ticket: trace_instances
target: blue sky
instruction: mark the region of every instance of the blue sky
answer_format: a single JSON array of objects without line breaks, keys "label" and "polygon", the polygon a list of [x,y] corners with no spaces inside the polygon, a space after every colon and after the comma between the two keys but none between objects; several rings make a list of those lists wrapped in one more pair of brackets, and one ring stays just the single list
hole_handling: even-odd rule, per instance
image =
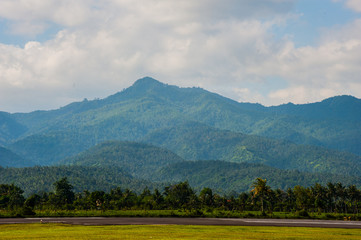
[{"label": "blue sky", "polygon": [[132,0],[47,0],[0,0],[0,111],[17,112],[27,112],[39,109],[52,109],[61,107],[73,101],[105,97],[129,86],[140,77],[150,76],[166,83],[186,87],[198,86],[241,102],[257,102],[268,106],[291,102],[296,103],[316,102],[332,96],[346,94],[361,98],[361,0],[355,0],[205,0],[194,1]]},{"label": "blue sky", "polygon": [[348,24],[361,15],[344,6],[344,2],[335,2],[327,0],[301,0],[296,2],[292,12],[301,15],[296,20],[290,21],[284,29],[279,34],[284,35],[289,34],[293,36],[293,40],[297,47],[317,44],[319,36],[323,29],[331,28],[334,26]]}]

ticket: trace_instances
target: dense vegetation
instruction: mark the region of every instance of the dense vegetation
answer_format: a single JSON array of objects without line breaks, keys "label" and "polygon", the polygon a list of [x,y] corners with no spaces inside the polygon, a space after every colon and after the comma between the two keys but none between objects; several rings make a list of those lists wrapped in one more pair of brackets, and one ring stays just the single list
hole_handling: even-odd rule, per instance
[{"label": "dense vegetation", "polygon": [[223,160],[233,162],[239,162],[262,163],[271,166],[283,169],[295,169],[302,171],[332,173],[342,173],[348,175],[360,176],[361,170],[361,157],[349,153],[336,151],[314,146],[298,145],[287,141],[275,140],[223,130],[216,129],[202,124],[194,123],[184,123],[174,127],[158,130],[147,136],[146,141],[170,149],[185,159],[190,160],[197,160],[201,159],[208,160]]},{"label": "dense vegetation", "polygon": [[83,166],[116,167],[121,168],[128,173],[135,177],[142,178],[150,178],[159,168],[172,163],[184,161],[179,156],[170,151],[146,144],[130,142],[110,141],[95,146],[87,151],[76,156],[59,162],[59,164],[66,164]]},{"label": "dense vegetation", "polygon": [[361,186],[361,178],[342,175],[318,173],[310,173],[300,172],[296,170],[282,170],[261,164],[241,163],[240,164],[222,161],[186,161],[169,165],[163,168],[158,172],[154,176],[151,180],[158,180],[170,182],[178,182],[187,180],[195,189],[199,190],[205,187],[209,187],[219,193],[225,193],[247,191],[251,185],[253,180],[257,177],[268,179],[272,188],[278,188],[284,190],[300,185],[307,187],[319,183],[324,185],[330,182],[340,182],[346,185],[352,185]]},{"label": "dense vegetation", "polygon": [[[301,172],[294,170],[282,170],[261,164],[245,163],[234,163],[222,161],[182,161],[167,165],[160,165],[156,168],[153,162],[148,162],[138,165],[139,161],[130,161],[123,165],[122,162],[116,162],[117,158],[110,157],[105,159],[104,164],[91,166],[70,165],[66,166],[15,168],[0,168],[0,183],[22,186],[25,192],[25,197],[35,193],[51,191],[53,182],[62,177],[67,177],[72,183],[76,192],[84,190],[95,191],[93,190],[107,191],[117,186],[124,188],[130,188],[139,193],[146,185],[150,189],[161,188],[167,184],[184,181],[188,181],[195,190],[198,191],[205,187],[209,187],[213,189],[215,193],[222,194],[229,194],[233,192],[239,192],[248,191],[253,180],[257,177],[265,178],[269,180],[272,188],[279,188],[283,190],[297,186],[295,185],[311,186],[316,183],[325,184],[328,182],[340,182],[345,185],[361,186],[361,178],[343,175],[312,173]],[[136,176],[142,174],[144,178],[135,177],[131,175],[132,170]],[[102,163],[102,158],[97,158],[97,162]],[[146,170],[149,165],[152,170],[148,172]],[[112,163],[114,160],[114,165],[107,165],[106,163]],[[92,150],[98,149],[99,145]]]},{"label": "dense vegetation", "polygon": [[66,178],[62,178],[54,183],[54,191],[40,194],[33,194],[25,199],[22,194],[23,190],[16,185],[0,184],[0,209],[14,211],[21,215],[35,215],[34,210],[56,209],[81,210],[115,210],[138,209],[148,210],[181,209],[191,211],[200,217],[205,212],[211,212],[215,210],[241,211],[259,210],[263,213],[276,211],[289,212],[298,212],[301,217],[309,217],[309,212],[330,213],[357,214],[361,203],[361,192],[353,185],[345,186],[340,183],[329,183],[325,186],[318,184],[306,188],[298,185],[285,191],[278,189],[273,190],[267,183],[265,179],[258,178],[252,183],[251,191],[225,196],[215,194],[211,188],[204,188],[197,194],[190,186],[188,182],[182,182],[164,187],[164,191],[144,189],[142,193],[138,194],[129,189],[113,188],[109,192],[99,191],[86,191],[75,193],[72,186]]},{"label": "dense vegetation", "polygon": [[20,186],[24,189],[25,196],[28,196],[34,193],[48,192],[53,190],[53,183],[62,177],[65,176],[71,181],[74,187],[74,191],[79,192],[85,190],[93,191],[98,190],[108,191],[113,188],[118,187],[136,189],[139,191],[147,186],[151,189],[165,185],[151,183],[148,181],[136,179],[118,167],[106,167],[68,166],[46,167],[35,166],[37,167],[17,168],[0,168],[0,183],[13,184]]}]

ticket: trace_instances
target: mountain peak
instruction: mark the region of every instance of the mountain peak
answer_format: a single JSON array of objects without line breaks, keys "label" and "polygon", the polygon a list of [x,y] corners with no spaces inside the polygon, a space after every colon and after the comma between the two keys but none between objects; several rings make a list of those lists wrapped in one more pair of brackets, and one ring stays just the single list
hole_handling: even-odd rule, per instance
[{"label": "mountain peak", "polygon": [[147,88],[156,86],[160,86],[164,85],[164,84],[157,80],[153,78],[149,77],[145,77],[140,79],[139,79],[133,83],[135,84],[131,85],[134,87],[144,87],[142,88],[146,87]]},{"label": "mountain peak", "polygon": [[330,105],[334,105],[351,104],[360,104],[360,99],[357,98],[353,96],[349,95],[339,95],[341,96],[336,96],[328,98],[322,101],[322,103]]}]

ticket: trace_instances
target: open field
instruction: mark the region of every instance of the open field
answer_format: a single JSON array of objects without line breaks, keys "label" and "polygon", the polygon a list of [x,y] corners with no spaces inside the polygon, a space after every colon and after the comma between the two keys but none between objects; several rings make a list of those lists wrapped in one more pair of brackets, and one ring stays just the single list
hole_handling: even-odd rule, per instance
[{"label": "open field", "polygon": [[342,229],[306,228],[264,227],[204,226],[162,225],[145,225],[101,226],[89,226],[58,224],[20,224],[0,225],[0,239],[63,239],[152,239],[338,239],[361,239],[361,229]]}]

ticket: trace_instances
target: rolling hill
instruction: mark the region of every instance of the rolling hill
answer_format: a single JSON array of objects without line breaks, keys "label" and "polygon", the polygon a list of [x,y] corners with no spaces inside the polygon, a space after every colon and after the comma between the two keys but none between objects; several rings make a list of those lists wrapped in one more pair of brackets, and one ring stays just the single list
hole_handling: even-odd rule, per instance
[{"label": "rolling hill", "polygon": [[7,167],[19,167],[30,166],[34,165],[34,163],[28,160],[23,159],[23,158],[9,150],[0,146],[0,166]]},{"label": "rolling hill", "polygon": [[172,152],[168,150],[157,147],[147,144],[131,142],[109,141],[95,146],[90,149],[75,156],[58,162],[61,165],[72,165],[83,166],[120,168],[134,177],[139,178],[146,179],[153,175],[156,170],[169,164],[184,161],[183,159]]},{"label": "rolling hill", "polygon": [[71,166],[59,166],[45,167],[35,166],[37,167],[15,168],[4,168],[0,167],[0,183],[5,184],[14,184],[20,187],[24,190],[24,194],[28,196],[34,193],[49,192],[53,191],[53,183],[64,177],[67,177],[69,181],[74,187],[74,192],[81,192],[85,190],[92,191],[96,191],[96,190],[109,192],[112,189],[119,187],[123,189],[129,188],[129,189],[141,192],[144,188],[148,187],[150,189],[165,187],[164,184],[155,184],[148,181],[137,179],[126,173],[122,169],[115,167],[109,167],[105,168],[101,167]]},{"label": "rolling hill", "polygon": [[255,179],[259,177],[263,179],[267,179],[267,183],[274,189],[278,189],[286,190],[297,185],[305,186],[311,186],[317,183],[325,185],[329,182],[335,183],[340,181],[345,185],[356,185],[360,186],[361,182],[361,177],[351,177],[343,175],[315,173],[306,173],[293,170],[282,170],[264,165],[260,164],[246,163],[234,163],[222,161],[186,161],[169,165],[159,170],[152,180],[178,182],[187,180],[190,184],[199,190],[205,187],[208,187],[222,193],[236,192],[237,193],[249,191]]},{"label": "rolling hill", "polygon": [[336,174],[341,172],[347,175],[359,176],[361,173],[361,157],[349,153],[326,149],[321,147],[304,145],[298,145],[288,141],[275,140],[257,136],[249,135],[233,132],[226,130],[220,130],[197,123],[188,123],[175,127],[158,130],[149,135],[145,140],[154,144],[171,150],[183,158],[189,160],[221,160],[240,163],[240,162],[259,163],[282,169],[292,169],[301,171],[314,172],[332,173]]}]

